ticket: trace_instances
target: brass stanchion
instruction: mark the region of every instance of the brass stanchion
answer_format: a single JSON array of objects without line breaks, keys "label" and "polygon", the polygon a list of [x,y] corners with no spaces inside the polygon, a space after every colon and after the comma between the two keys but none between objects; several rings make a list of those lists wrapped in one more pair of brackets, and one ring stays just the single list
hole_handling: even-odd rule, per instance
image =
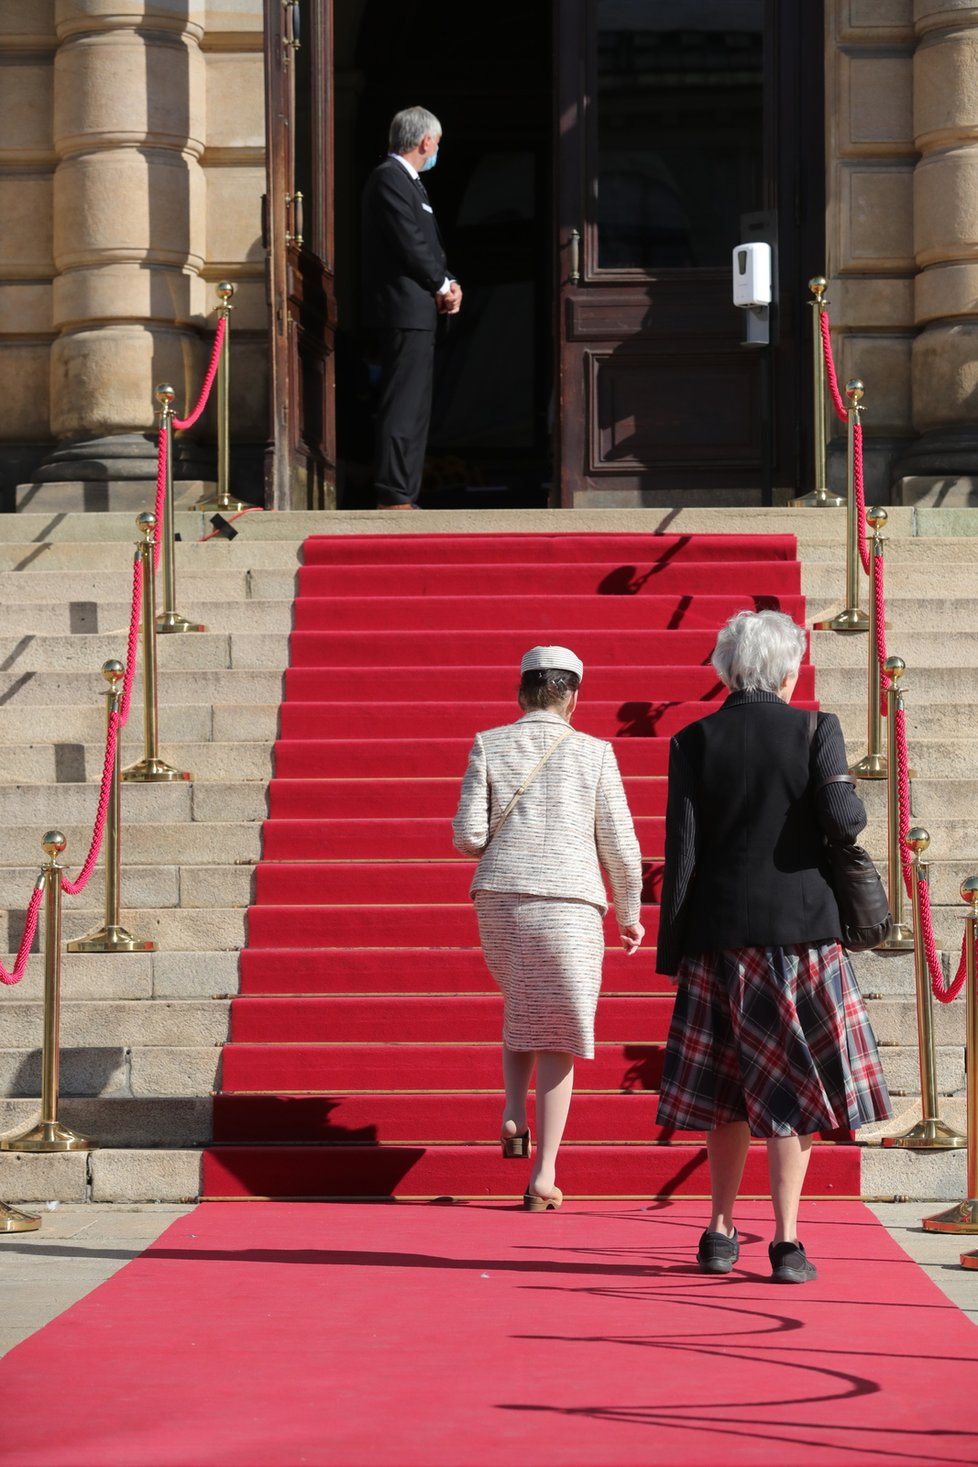
[{"label": "brass stanchion", "polygon": [[919,882],[928,880],[928,866],[921,858],[931,842],[928,832],[919,826],[908,831],[906,843],[914,855],[914,875],[912,887],[912,902],[914,929],[914,952],[919,1062],[923,1119],[899,1136],[882,1138],[883,1147],[925,1150],[956,1149],[966,1145],[965,1139],[943,1123],[939,1118],[933,1026],[933,1011],[931,987],[924,941],[919,888]]},{"label": "brass stanchion", "polygon": [[155,514],[143,513],[137,517],[136,523],[144,538],[137,545],[137,553],[142,565],[142,614],[144,705],[144,759],[122,772],[121,779],[130,782],[167,782],[192,779],[191,773],[177,770],[159,758],[158,747],[158,693],[155,600],[154,544]]},{"label": "brass stanchion", "polygon": [[885,508],[874,506],[867,513],[867,521],[874,530],[871,554],[868,637],[867,752],[851,769],[850,773],[857,778],[882,779],[887,778],[887,759],[881,748],[881,681],[877,642],[877,610],[874,590],[876,565],[882,562],[884,541],[881,532],[888,518]]},{"label": "brass stanchion", "polygon": [[193,510],[202,511],[237,512],[251,507],[246,503],[231,497],[229,487],[230,470],[229,381],[230,313],[233,308],[229,302],[236,289],[232,282],[222,281],[217,284],[217,292],[222,304],[218,307],[218,316],[226,322],[224,338],[222,343],[217,378],[217,404],[218,426],[217,461],[217,494],[215,499],[202,501],[193,506]]},{"label": "brass stanchion", "polygon": [[[121,852],[121,730],[116,744],[105,834],[105,866],[104,925],[87,936],[67,942],[66,949],[72,952],[115,952],[156,951],[156,942],[135,937],[120,924]],[[120,682],[124,675],[123,663],[111,659],[102,666],[102,676],[111,685],[107,694],[107,728],[111,727],[112,716],[118,713],[121,694]]]},{"label": "brass stanchion", "polygon": [[61,959],[62,867],[56,859],[66,848],[66,837],[59,831],[48,831],[40,842],[49,859],[42,871],[45,887],[45,930],[44,945],[45,967],[41,1097],[41,1119],[24,1133],[0,1140],[0,1149],[21,1152],[60,1152],[90,1150],[94,1143],[61,1124],[58,1118],[59,1095]]},{"label": "brass stanchion", "polygon": [[846,605],[842,611],[830,619],[814,623],[815,629],[847,634],[868,631],[869,615],[860,608],[859,577],[862,570],[859,553],[859,529],[857,497],[855,490],[855,441],[864,392],[863,383],[856,378],[846,383],[845,389],[848,400],[847,453],[846,576]]},{"label": "brass stanchion", "polygon": [[40,1226],[40,1218],[36,1216],[19,1211],[0,1201],[0,1233],[16,1233],[37,1230]]},{"label": "brass stanchion", "polygon": [[899,764],[897,750],[896,720],[897,712],[903,708],[903,690],[900,683],[906,664],[900,657],[888,657],[883,667],[891,680],[887,692],[887,888],[892,922],[890,934],[875,950],[881,952],[901,952],[913,950],[913,930],[903,921],[903,903],[904,895],[900,841]]},{"label": "brass stanchion", "polygon": [[842,497],[830,493],[827,487],[826,456],[827,435],[825,377],[821,324],[826,307],[823,297],[827,286],[826,278],[818,276],[808,280],[809,288],[815,298],[809,303],[812,313],[813,433],[815,490],[806,495],[790,500],[789,505],[793,507],[840,507],[846,502]]},{"label": "brass stanchion", "polygon": [[174,388],[168,384],[160,384],[155,391],[160,404],[160,430],[166,432],[167,445],[163,510],[162,567],[162,609],[156,619],[157,632],[162,634],[206,631],[206,625],[192,623],[175,610],[175,537],[173,491],[173,465],[174,453],[173,420]]},{"label": "brass stanchion", "polygon": [[[972,909],[965,915],[966,1013],[967,1138],[967,1197],[949,1209],[923,1220],[923,1229],[936,1232],[970,1234],[978,1232],[978,1006],[976,948],[978,941],[978,877],[972,876],[961,883],[960,892],[962,899]],[[978,1251],[961,1255],[961,1266],[978,1269]]]}]

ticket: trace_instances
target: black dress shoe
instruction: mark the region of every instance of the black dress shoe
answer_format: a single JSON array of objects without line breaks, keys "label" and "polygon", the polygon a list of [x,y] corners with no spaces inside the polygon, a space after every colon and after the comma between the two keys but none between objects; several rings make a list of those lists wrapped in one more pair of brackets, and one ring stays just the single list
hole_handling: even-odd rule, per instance
[{"label": "black dress shoe", "polygon": [[796,1242],[771,1243],[768,1249],[772,1270],[772,1282],[788,1284],[801,1284],[814,1280],[817,1276],[817,1268],[808,1260],[802,1243]]},{"label": "black dress shoe", "polygon": [[700,1271],[711,1274],[725,1274],[730,1272],[739,1258],[740,1244],[736,1229],[731,1237],[719,1232],[704,1231],[699,1241],[697,1256],[697,1261]]}]

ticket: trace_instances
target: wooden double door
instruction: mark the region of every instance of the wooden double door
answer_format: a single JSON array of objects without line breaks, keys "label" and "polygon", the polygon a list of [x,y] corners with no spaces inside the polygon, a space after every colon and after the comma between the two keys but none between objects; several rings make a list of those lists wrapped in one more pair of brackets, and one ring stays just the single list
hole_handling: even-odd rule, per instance
[{"label": "wooden double door", "polygon": [[[422,6],[383,7],[372,0],[344,0],[344,33],[360,28],[350,55],[336,52],[331,0],[266,0],[269,297],[272,383],[268,500],[278,506],[334,503],[333,487],[349,468],[336,438],[336,335],[356,336],[356,226],[360,186],[378,148],[337,158],[333,103],[339,69],[347,96],[352,66],[360,93],[356,135],[382,140],[391,111],[418,98],[441,118],[447,138],[431,190],[454,269],[478,273],[451,343],[450,386],[468,412],[435,411],[435,450],[465,464],[473,479],[502,479],[518,463],[540,484],[540,502],[566,506],[764,503],[805,480],[809,451],[806,280],[824,268],[822,0],[552,0],[501,0],[456,14],[451,48],[432,46]],[[766,238],[775,248],[776,275],[770,346],[744,346],[745,320],[731,301],[731,250],[745,238]],[[302,194],[303,229],[295,228],[295,195]]]}]

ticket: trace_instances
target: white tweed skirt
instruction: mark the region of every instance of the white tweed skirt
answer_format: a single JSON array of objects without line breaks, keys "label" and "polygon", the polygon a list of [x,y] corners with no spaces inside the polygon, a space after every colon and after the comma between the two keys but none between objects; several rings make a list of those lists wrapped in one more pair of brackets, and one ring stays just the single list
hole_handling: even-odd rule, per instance
[{"label": "white tweed skirt", "polygon": [[504,997],[503,1043],[511,1050],[564,1051],[589,1060],[594,1057],[594,1021],[600,986],[605,945],[603,919],[600,909],[589,902],[484,890],[474,893],[482,949],[489,971]]}]

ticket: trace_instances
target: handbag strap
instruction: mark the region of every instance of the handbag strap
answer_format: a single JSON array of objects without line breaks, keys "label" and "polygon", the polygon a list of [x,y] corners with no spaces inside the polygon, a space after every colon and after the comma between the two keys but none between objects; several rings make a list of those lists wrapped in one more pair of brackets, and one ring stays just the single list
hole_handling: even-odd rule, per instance
[{"label": "handbag strap", "polygon": [[[848,783],[855,787],[855,780],[849,772],[845,773],[830,775],[824,778],[812,791],[813,796],[831,783]],[[809,744],[813,742],[817,726],[818,715],[816,710],[809,710]]]},{"label": "handbag strap", "polygon": [[575,731],[571,727],[558,736],[526,778],[522,782],[510,800],[501,817],[494,832],[489,837],[485,849],[496,836],[522,796],[535,780],[561,744]]}]

